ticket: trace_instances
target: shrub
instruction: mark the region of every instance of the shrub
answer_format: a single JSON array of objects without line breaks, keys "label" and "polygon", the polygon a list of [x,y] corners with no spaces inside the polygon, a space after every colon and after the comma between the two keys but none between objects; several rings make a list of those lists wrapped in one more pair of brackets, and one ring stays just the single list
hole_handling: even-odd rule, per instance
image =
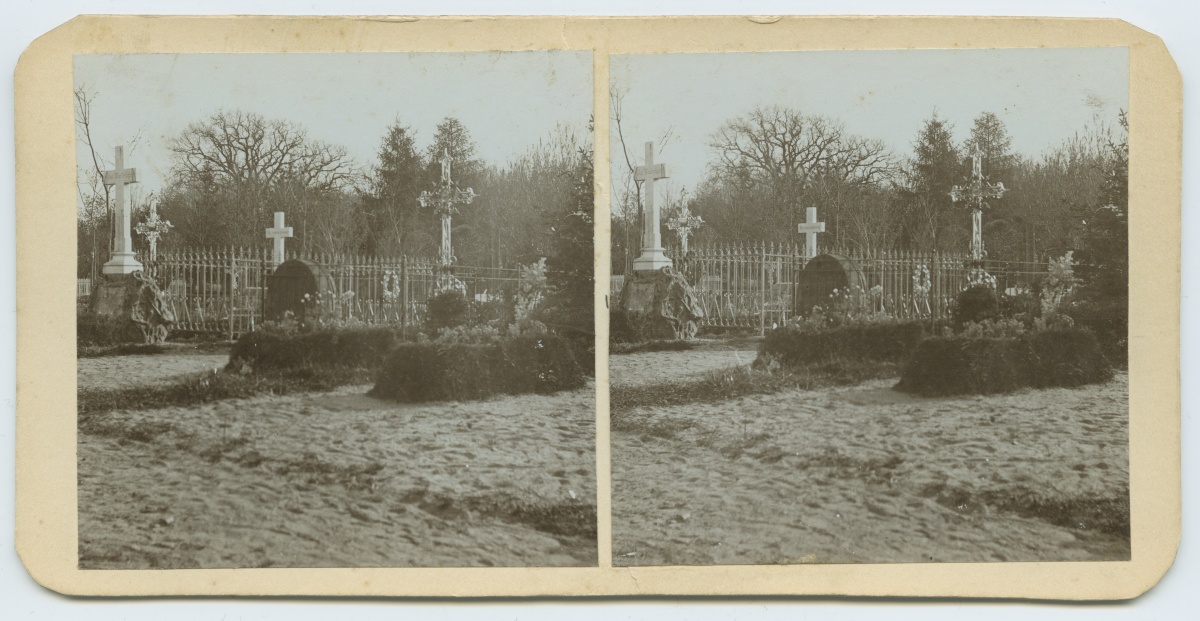
[{"label": "shrub", "polygon": [[387,354],[401,339],[396,330],[388,326],[347,328],[325,327],[306,332],[266,329],[242,335],[232,348],[227,370],[237,372],[329,367],[376,369],[381,366]]},{"label": "shrub", "polygon": [[1096,336],[1105,355],[1112,364],[1124,367],[1128,361],[1128,298],[1083,298],[1071,299],[1063,305],[1062,312],[1073,320],[1076,326],[1090,331]]},{"label": "shrub", "polygon": [[1014,319],[1019,321],[1027,327],[1031,327],[1034,319],[1041,316],[1041,310],[1040,293],[1031,291],[1008,295],[999,295],[997,312],[1000,319]]},{"label": "shrub", "polygon": [[992,287],[985,285],[974,285],[965,289],[958,294],[952,309],[952,323],[956,330],[969,323],[995,319],[999,318],[999,301],[996,292]]},{"label": "shrub", "polygon": [[512,338],[487,344],[426,342],[401,344],[387,357],[371,395],[403,402],[480,399],[499,394],[551,393],[580,387],[586,384],[586,377],[566,340],[554,335]]},{"label": "shrub", "polygon": [[471,308],[466,296],[460,292],[453,290],[448,290],[434,295],[427,300],[427,308],[426,325],[431,331],[436,332],[442,329],[454,327],[466,324],[470,319]]},{"label": "shrub", "polygon": [[1095,337],[1088,331],[1076,329],[1048,329],[1005,338],[958,336],[929,338],[921,342],[905,365],[897,389],[924,395],[988,394],[1009,392],[1025,387],[1041,388],[1061,386],[1068,387],[1107,381],[1113,375]]},{"label": "shrub", "polygon": [[899,362],[907,358],[924,336],[924,326],[918,321],[881,321],[869,323],[855,323],[827,329],[815,328],[805,325],[779,328],[767,334],[760,347],[760,356],[769,354],[785,366],[800,366],[837,360],[866,360]]}]

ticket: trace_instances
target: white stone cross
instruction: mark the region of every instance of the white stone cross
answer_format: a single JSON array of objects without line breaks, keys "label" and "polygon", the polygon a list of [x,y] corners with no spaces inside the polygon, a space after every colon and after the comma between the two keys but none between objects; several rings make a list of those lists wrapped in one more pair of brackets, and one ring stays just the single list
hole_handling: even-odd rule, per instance
[{"label": "white stone cross", "polygon": [[817,234],[825,232],[825,222],[817,222],[817,211],[816,207],[808,207],[806,210],[806,222],[798,224],[798,233],[806,234],[805,243],[805,258],[811,260],[817,256]]},{"label": "white stone cross", "polygon": [[693,230],[699,228],[703,223],[701,216],[693,216],[690,211],[686,199],[685,199],[680,213],[674,218],[668,221],[667,225],[669,229],[676,232],[680,239],[681,245],[681,253],[686,256],[688,251],[688,240]]},{"label": "white stone cross", "polygon": [[160,219],[157,212],[157,203],[151,203],[149,217],[144,221],[138,224],[136,228],[137,233],[147,239],[150,245],[150,260],[155,262],[157,254],[157,243],[158,239],[170,230],[173,226],[170,221]]},{"label": "white stone cross", "polygon": [[114,170],[103,171],[103,184],[114,187],[114,223],[111,258],[102,268],[103,274],[120,275],[128,274],[144,269],[133,250],[131,235],[131,215],[125,200],[125,184],[138,183],[136,168],[124,168],[123,146],[115,146]]},{"label": "white stone cross", "polygon": [[951,190],[952,201],[968,203],[972,211],[972,235],[971,250],[972,260],[977,262],[983,260],[985,254],[982,238],[982,209],[988,204],[984,203],[985,198],[1001,199],[1006,189],[1002,183],[988,183],[982,173],[982,158],[978,145],[974,145],[971,152],[972,162],[972,176],[968,185],[956,185]]},{"label": "white stone cross", "polygon": [[274,213],[274,228],[266,228],[266,238],[273,240],[272,262],[276,266],[280,265],[284,260],[285,254],[285,239],[293,237],[293,227],[285,226],[285,212],[278,211]]},{"label": "white stone cross", "polygon": [[641,254],[633,263],[633,270],[638,271],[654,271],[674,264],[664,253],[661,240],[660,214],[654,203],[654,185],[656,180],[668,178],[664,163],[653,163],[653,142],[645,142],[645,165],[635,167],[634,180],[644,182],[645,197],[643,230]]}]

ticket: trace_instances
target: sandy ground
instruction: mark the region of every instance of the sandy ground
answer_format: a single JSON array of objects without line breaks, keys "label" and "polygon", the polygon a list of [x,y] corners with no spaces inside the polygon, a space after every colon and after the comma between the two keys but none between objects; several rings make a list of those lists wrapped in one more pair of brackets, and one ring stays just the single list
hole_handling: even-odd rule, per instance
[{"label": "sandy ground", "polygon": [[[563,525],[595,523],[558,517],[595,509],[594,387],[550,396],[519,396],[479,402],[401,405],[368,398],[365,385],[323,393],[231,400],[198,407],[110,413],[89,433],[81,433],[78,440],[80,561],[82,568],[402,566],[535,566],[596,565],[596,540],[576,532],[563,532]],[[162,355],[93,359],[109,368],[142,373],[144,359],[164,360]],[[202,371],[211,362],[198,355],[195,363]],[[81,360],[81,379],[91,361]],[[170,373],[189,366],[179,361]]]},{"label": "sandy ground", "polygon": [[186,375],[223,368],[230,358],[227,354],[199,354],[182,352],[144,355],[110,356],[91,358],[78,358],[77,363],[77,374],[78,388],[112,388],[117,381],[121,386],[141,386],[159,384]]},{"label": "sandy ground", "polygon": [[632,386],[658,382],[669,379],[693,379],[702,377],[711,371],[736,366],[750,365],[757,356],[756,350],[698,349],[694,350],[671,352],[653,352],[616,355],[610,356],[610,383],[614,386],[618,384]]},{"label": "sandy ground", "polygon": [[[854,387],[748,397],[721,403],[634,410],[625,414],[637,429],[613,434],[613,549],[615,565],[978,561],[1113,560],[1130,558],[1129,539],[1094,530],[1095,524],[1060,525],[1005,505],[1004,501],[1043,497],[1088,503],[1097,498],[1128,506],[1127,378],[1122,374],[1104,386],[1028,391],[1003,396],[929,399],[908,396],[890,389],[896,380],[873,381]],[[613,384],[690,376],[711,363],[700,358],[727,352],[689,352],[612,356]]]}]

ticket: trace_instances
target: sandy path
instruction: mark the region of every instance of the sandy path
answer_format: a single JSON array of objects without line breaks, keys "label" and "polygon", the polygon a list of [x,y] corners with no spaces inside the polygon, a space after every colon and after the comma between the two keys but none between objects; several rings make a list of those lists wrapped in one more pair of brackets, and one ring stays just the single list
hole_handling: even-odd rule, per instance
[{"label": "sandy path", "polygon": [[748,397],[724,403],[635,410],[623,415],[636,429],[612,434],[614,563],[619,564],[758,564],[762,563],[1088,560],[1129,558],[1129,539],[1094,530],[1097,524],[1057,525],[995,506],[998,498],[1027,499],[1036,494],[1061,499],[1108,498],[1128,509],[1127,379],[1123,374],[1104,386],[1022,392],[1006,396],[929,399],[910,397],[889,389],[895,380],[877,381],[854,387]]},{"label": "sandy path", "polygon": [[724,350],[698,349],[694,350],[673,352],[653,352],[617,355],[610,356],[610,380],[613,385],[640,385],[662,381],[700,377],[711,371],[732,366],[750,365],[758,355],[756,350]]},{"label": "sandy path", "polygon": [[485,503],[587,510],[595,504],[594,392],[592,388],[549,396],[520,396],[480,402],[405,405],[373,400],[362,385],[325,393],[224,401],[195,408],[110,413],[95,432],[79,434],[80,564],[95,568],[315,566],[526,566],[595,565],[596,539],[538,529],[512,515],[497,517]]},{"label": "sandy path", "polygon": [[92,358],[78,358],[77,363],[77,374],[78,388],[109,388],[153,385],[186,375],[224,367],[230,358],[227,354],[167,353],[147,355],[111,356]]}]

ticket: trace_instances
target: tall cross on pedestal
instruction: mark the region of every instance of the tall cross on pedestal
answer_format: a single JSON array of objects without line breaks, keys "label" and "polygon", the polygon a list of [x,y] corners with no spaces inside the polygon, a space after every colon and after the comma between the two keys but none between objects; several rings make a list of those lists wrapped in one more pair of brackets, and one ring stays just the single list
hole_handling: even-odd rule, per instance
[{"label": "tall cross on pedestal", "polygon": [[803,223],[799,223],[797,229],[798,233],[805,234],[805,251],[804,255],[806,259],[811,260],[817,256],[817,234],[825,232],[825,222],[817,222],[817,211],[816,207],[808,207],[806,210],[806,221]]},{"label": "tall cross on pedestal", "polygon": [[441,236],[440,263],[443,268],[449,267],[456,261],[452,250],[451,233],[451,216],[458,211],[457,204],[470,204],[477,196],[471,187],[464,190],[458,189],[451,177],[451,159],[445,148],[439,161],[441,166],[441,179],[437,187],[432,191],[427,190],[422,192],[418,199],[419,204],[423,207],[433,207],[435,211],[441,218]]},{"label": "tall cross on pedestal", "polygon": [[984,247],[982,239],[982,210],[988,205],[984,202],[985,198],[1001,199],[1006,189],[1002,182],[988,183],[982,173],[982,157],[977,144],[971,149],[972,165],[972,176],[967,185],[954,186],[950,194],[953,202],[967,202],[972,211],[972,233],[971,252],[972,260],[976,262],[982,261],[985,255]]},{"label": "tall cross on pedestal", "polygon": [[274,213],[274,228],[266,228],[266,238],[273,240],[272,263],[277,267],[284,261],[285,255],[285,240],[294,236],[293,227],[285,226],[285,212],[279,211]]},{"label": "tall cross on pedestal", "polygon": [[668,220],[667,225],[668,229],[676,232],[680,239],[681,245],[681,253],[686,256],[688,251],[688,240],[690,235],[693,230],[699,228],[703,223],[701,216],[692,216],[685,198],[681,211],[675,218]]},{"label": "tall cross on pedestal", "polygon": [[137,183],[136,168],[124,168],[123,146],[116,146],[115,150],[114,169],[103,172],[103,184],[114,187],[114,223],[111,259],[102,267],[102,272],[107,275],[123,275],[142,270],[143,266],[137,259],[133,250],[130,227],[131,223],[131,214],[126,204],[124,186],[128,184]]},{"label": "tall cross on pedestal", "polygon": [[652,271],[671,266],[672,262],[664,253],[661,241],[660,214],[654,203],[654,185],[656,180],[668,178],[665,165],[653,163],[653,142],[645,142],[645,165],[635,167],[634,180],[644,182],[645,201],[644,206],[643,229],[641,254],[633,263],[633,270],[638,271]]},{"label": "tall cross on pedestal", "polygon": [[157,243],[158,239],[170,230],[173,226],[170,222],[159,218],[157,211],[157,203],[151,203],[149,217],[144,221],[138,224],[136,228],[136,232],[148,240],[150,247],[150,260],[155,262],[157,254]]}]

